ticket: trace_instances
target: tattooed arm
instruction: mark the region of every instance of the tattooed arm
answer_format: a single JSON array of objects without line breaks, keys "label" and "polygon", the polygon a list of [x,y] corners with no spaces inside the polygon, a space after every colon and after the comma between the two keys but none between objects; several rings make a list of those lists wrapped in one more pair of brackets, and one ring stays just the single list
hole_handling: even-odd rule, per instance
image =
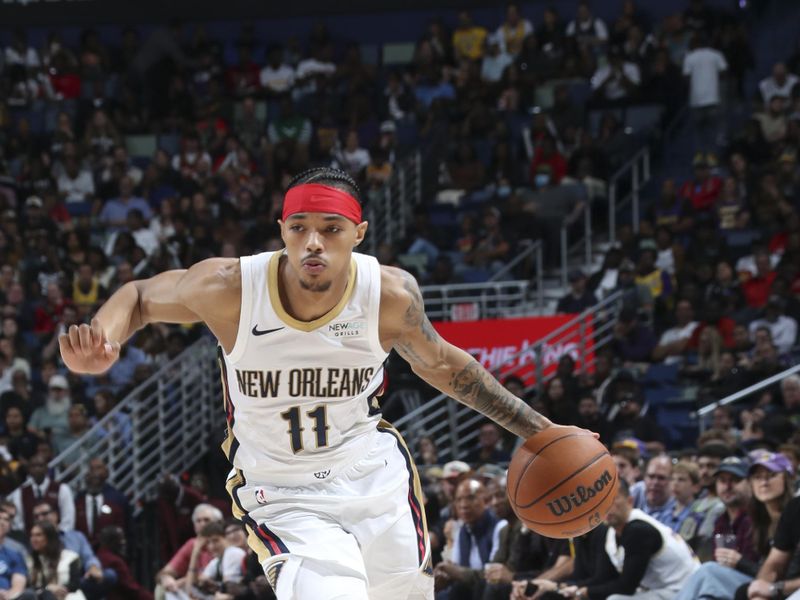
[{"label": "tattooed arm", "polygon": [[402,270],[389,267],[382,267],[381,328],[381,339],[385,348],[393,347],[410,365],[413,371],[424,380],[444,393],[477,410],[508,430],[525,439],[554,424],[531,408],[523,401],[509,392],[469,354],[449,343],[439,336],[425,314],[422,297],[417,283],[411,275]]}]

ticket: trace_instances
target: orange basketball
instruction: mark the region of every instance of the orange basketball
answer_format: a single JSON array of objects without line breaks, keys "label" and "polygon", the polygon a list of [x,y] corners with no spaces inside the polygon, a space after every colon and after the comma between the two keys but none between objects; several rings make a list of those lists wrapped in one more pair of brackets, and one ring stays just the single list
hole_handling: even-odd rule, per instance
[{"label": "orange basketball", "polygon": [[556,426],[547,429],[529,438],[515,453],[509,466],[507,481],[508,496],[513,509],[525,526],[541,535],[552,538],[569,538],[585,534],[603,521],[616,495],[618,479],[615,463],[605,447],[588,431],[573,427]]}]

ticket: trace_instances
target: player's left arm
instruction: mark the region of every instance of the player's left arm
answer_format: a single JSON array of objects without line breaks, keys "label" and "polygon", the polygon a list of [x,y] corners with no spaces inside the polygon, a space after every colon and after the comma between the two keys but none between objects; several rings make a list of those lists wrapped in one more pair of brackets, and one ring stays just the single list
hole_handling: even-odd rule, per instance
[{"label": "player's left arm", "polygon": [[544,429],[554,425],[551,421],[534,410],[523,401],[509,392],[469,354],[446,341],[434,329],[424,311],[423,299],[417,283],[411,275],[400,269],[383,266],[381,316],[381,336],[386,346],[387,341],[410,365],[415,374],[442,392],[477,410],[511,432],[525,439]]}]

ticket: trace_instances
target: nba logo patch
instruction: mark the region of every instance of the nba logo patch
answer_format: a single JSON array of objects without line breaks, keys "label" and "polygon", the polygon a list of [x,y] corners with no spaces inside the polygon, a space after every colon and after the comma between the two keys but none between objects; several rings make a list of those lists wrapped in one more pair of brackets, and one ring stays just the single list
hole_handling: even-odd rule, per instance
[{"label": "nba logo patch", "polygon": [[265,493],[263,489],[264,488],[257,488],[255,493],[255,497],[256,501],[260,504],[265,505],[267,504],[267,501]]}]

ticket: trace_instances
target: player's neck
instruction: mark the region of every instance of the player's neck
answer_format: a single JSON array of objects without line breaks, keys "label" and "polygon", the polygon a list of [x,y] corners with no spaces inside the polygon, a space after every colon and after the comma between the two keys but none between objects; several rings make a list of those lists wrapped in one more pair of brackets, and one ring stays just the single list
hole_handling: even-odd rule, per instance
[{"label": "player's neck", "polygon": [[328,313],[339,303],[346,291],[348,282],[348,272],[347,268],[340,276],[334,276],[330,288],[324,291],[315,291],[307,289],[300,283],[299,275],[291,269],[288,261],[282,261],[278,272],[279,294],[280,300],[284,310],[292,317],[301,321],[312,321]]}]

